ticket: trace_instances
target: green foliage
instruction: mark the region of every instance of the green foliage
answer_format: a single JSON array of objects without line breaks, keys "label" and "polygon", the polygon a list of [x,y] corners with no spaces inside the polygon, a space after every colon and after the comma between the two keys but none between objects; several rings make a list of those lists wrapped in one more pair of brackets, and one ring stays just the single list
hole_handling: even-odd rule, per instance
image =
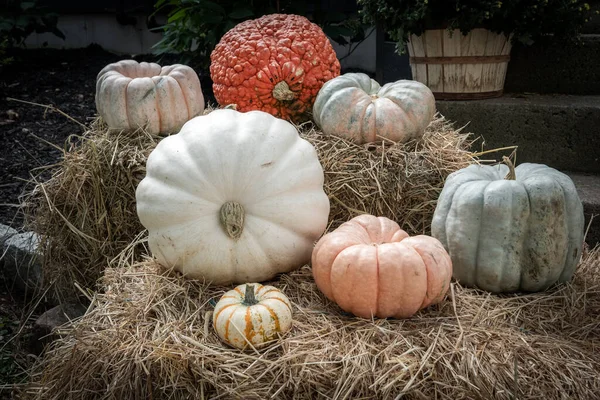
[{"label": "green foliage", "polygon": [[[167,12],[168,18],[166,25],[156,29],[163,31],[163,37],[154,47],[155,53],[160,55],[170,53],[178,53],[182,62],[206,69],[210,63],[210,54],[222,36],[229,30],[241,22],[275,12],[308,16],[308,6],[311,2],[302,2],[287,0],[253,0],[249,1],[229,0],[159,0],[155,5],[156,12]],[[350,15],[340,12],[322,10],[316,5],[309,19],[321,26],[325,33],[335,41],[344,45],[358,42],[364,39],[364,30],[365,26],[358,15]]]},{"label": "green foliage", "polygon": [[399,52],[404,52],[404,45],[410,34],[420,35],[425,29],[447,28],[461,30],[464,34],[475,28],[485,28],[498,33],[513,34],[513,40],[529,44],[543,35],[552,34],[567,39],[573,39],[578,36],[583,25],[591,15],[589,5],[583,0],[357,0],[362,9],[360,11],[366,22],[374,24],[378,21],[383,23],[384,29],[398,45]]},{"label": "green foliage", "polygon": [[22,45],[25,39],[34,32],[39,33],[50,32],[63,39],[65,38],[63,33],[57,27],[58,15],[54,13],[49,12],[47,8],[41,7],[36,4],[36,0],[0,0],[0,42],[8,48]]}]

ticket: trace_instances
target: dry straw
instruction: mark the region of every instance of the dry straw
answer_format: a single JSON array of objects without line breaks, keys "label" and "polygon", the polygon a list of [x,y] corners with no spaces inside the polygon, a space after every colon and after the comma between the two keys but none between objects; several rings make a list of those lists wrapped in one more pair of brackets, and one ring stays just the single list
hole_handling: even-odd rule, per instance
[{"label": "dry straw", "polygon": [[452,284],[447,300],[406,320],[365,320],[349,316],[324,298],[315,285],[308,266],[269,283],[282,289],[293,303],[294,327],[284,338],[263,351],[242,352],[227,347],[220,342],[211,325],[211,313],[215,302],[226,289],[207,286],[197,281],[186,280],[176,273],[163,271],[151,260],[107,269],[103,281],[104,293],[97,294],[90,310],[75,326],[66,328],[32,375],[33,381],[21,394],[22,398],[39,399],[255,399],[461,399],[595,399],[600,391],[600,251],[599,247],[584,257],[572,282],[553,288],[545,293],[497,296]]},{"label": "dry straw", "polygon": [[463,134],[444,118],[438,114],[428,127],[422,139],[399,144],[385,140],[378,144],[358,145],[338,137],[325,135],[309,124],[300,127],[301,135],[315,146],[325,172],[325,190],[329,197],[331,205],[330,220],[334,228],[353,217],[365,213],[380,216],[385,216],[399,223],[402,228],[411,234],[428,233],[438,197],[449,174],[467,166],[475,161],[469,149],[473,141],[469,134]]},{"label": "dry straw", "polygon": [[[26,211],[29,227],[42,235],[44,254],[44,290],[53,297],[64,301],[78,297],[81,293],[77,287],[94,290],[104,268],[132,241],[143,236],[144,232],[135,211],[135,188],[145,173],[145,160],[160,139],[141,130],[131,133],[110,131],[98,118],[75,146],[64,152],[64,157],[49,180],[37,184],[27,201],[29,205]],[[388,217],[396,221],[409,233],[427,233],[438,195],[448,174],[475,162],[469,150],[471,142],[470,135],[462,133],[442,117],[438,115],[427,129],[423,139],[404,144],[396,144],[385,141],[381,144],[360,146],[334,136],[323,135],[310,123],[299,127],[302,136],[315,146],[325,172],[325,190],[331,200],[330,228],[334,228],[358,214],[365,213]]]},{"label": "dry straw", "polygon": [[26,197],[26,226],[42,235],[44,291],[52,298],[60,301],[71,300],[81,295],[75,284],[83,288],[93,288],[105,267],[137,237],[144,231],[137,217],[135,206],[135,188],[145,174],[145,163],[148,155],[158,142],[159,138],[151,135],[141,129],[132,133],[110,130],[98,117],[82,136],[71,136],[62,159],[54,168],[52,177],[45,181],[37,178],[35,188]]}]

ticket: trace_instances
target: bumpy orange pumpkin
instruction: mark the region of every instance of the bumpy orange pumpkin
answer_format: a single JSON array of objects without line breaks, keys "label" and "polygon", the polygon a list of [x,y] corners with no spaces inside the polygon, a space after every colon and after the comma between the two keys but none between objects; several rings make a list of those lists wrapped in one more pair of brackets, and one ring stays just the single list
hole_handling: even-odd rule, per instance
[{"label": "bumpy orange pumpkin", "polygon": [[423,235],[411,237],[390,219],[365,214],[354,218],[321,238],[313,250],[312,259],[312,272],[318,288],[331,300],[335,302],[344,310],[362,318],[381,317],[407,318],[411,316],[421,309],[441,301],[447,292],[452,274],[452,265],[450,257],[438,239]]},{"label": "bumpy orange pumpkin", "polygon": [[239,24],[225,34],[212,52],[210,70],[215,98],[221,106],[236,104],[238,111],[262,110],[280,118],[299,122],[308,119],[316,96],[324,83],[340,74],[340,64],[328,38],[318,26],[304,17],[296,15],[272,14],[253,20],[249,20]]}]

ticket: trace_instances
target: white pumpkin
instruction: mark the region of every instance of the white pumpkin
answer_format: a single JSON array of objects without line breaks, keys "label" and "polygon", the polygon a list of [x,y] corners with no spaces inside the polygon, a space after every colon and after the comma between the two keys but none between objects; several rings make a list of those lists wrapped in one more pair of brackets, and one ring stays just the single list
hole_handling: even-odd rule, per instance
[{"label": "white pumpkin", "polygon": [[106,66],[99,72],[96,82],[96,105],[98,113],[110,128],[128,130],[132,130],[145,126],[148,131],[153,134],[167,134],[177,132],[184,123],[203,112],[205,104],[198,76],[192,68],[179,64],[162,67],[154,63],[138,62],[134,60],[123,60]]},{"label": "white pumpkin", "polygon": [[292,305],[288,298],[278,289],[272,286],[264,286],[257,283],[240,285],[224,294],[216,305],[213,314],[213,326],[219,337],[228,344],[237,348],[244,349],[248,347],[261,348],[284,334],[292,328]]},{"label": "white pumpkin", "polygon": [[367,75],[362,73],[348,73],[332,79],[325,83],[318,94],[313,107],[313,119],[324,133],[342,137],[360,144],[378,141],[385,139],[397,142],[404,142],[421,138],[436,112],[435,99],[430,89],[420,82],[409,80],[401,80],[386,84],[382,87]]},{"label": "white pumpkin", "polygon": [[147,161],[147,174],[136,190],[137,210],[141,222],[149,230],[149,245],[160,264],[171,266],[191,278],[202,278],[217,284],[238,283],[267,280],[278,274],[296,269],[309,261],[314,243],[324,231],[328,223],[329,201],[323,189],[324,174],[315,149],[309,142],[301,138],[293,125],[264,112],[256,111],[244,113],[224,108],[193,119],[184,125],[179,133],[163,139],[152,152]]},{"label": "white pumpkin", "polygon": [[541,291],[558,282],[564,282],[571,279],[582,253],[584,230],[583,207],[573,183],[568,176],[550,167],[540,164],[524,163],[513,169],[510,161],[506,160],[511,166],[511,171],[507,165],[488,166],[473,165],[450,174],[439,197],[432,223],[432,235],[440,241],[449,253],[452,260],[454,278],[466,286],[474,286],[494,293],[520,291]]}]

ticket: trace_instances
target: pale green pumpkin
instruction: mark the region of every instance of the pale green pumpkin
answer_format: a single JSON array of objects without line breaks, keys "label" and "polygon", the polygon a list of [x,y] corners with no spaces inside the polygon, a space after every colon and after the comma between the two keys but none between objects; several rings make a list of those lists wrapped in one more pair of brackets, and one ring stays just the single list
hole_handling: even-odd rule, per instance
[{"label": "pale green pumpkin", "polygon": [[474,286],[494,293],[520,291],[541,291],[556,283],[571,280],[581,256],[584,232],[583,208],[573,183],[567,175],[545,165],[526,163],[512,169],[512,163],[510,168],[506,165],[489,166],[473,165],[455,172],[449,176],[440,195],[432,223],[432,235],[441,242],[449,253],[452,260],[454,278],[466,286]]},{"label": "pale green pumpkin", "polygon": [[332,79],[325,83],[318,94],[313,107],[313,119],[325,134],[334,135],[361,144],[385,140],[402,143],[415,139],[420,139],[434,116],[436,110],[434,97],[430,89],[419,81],[403,80],[388,83],[383,86],[364,73],[348,73]]}]

